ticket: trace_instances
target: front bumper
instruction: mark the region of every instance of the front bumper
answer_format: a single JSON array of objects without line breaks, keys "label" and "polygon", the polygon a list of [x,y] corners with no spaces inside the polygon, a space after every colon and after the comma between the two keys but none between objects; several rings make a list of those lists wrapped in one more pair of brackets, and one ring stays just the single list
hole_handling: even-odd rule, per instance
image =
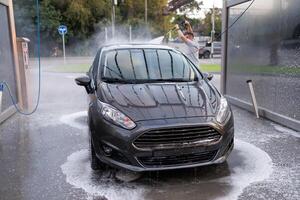
[{"label": "front bumper", "polygon": [[[234,129],[233,122],[233,116],[231,116],[226,123],[222,126],[214,122],[213,118],[197,117],[181,119],[169,119],[159,120],[143,121],[137,122],[137,127],[130,131],[114,125],[100,118],[93,122],[92,128],[91,135],[95,151],[98,158],[103,162],[114,167],[127,169],[133,171],[153,171],[175,169],[194,167],[215,164],[224,162],[233,148]],[[133,143],[139,136],[149,130],[170,127],[183,127],[196,126],[209,126],[215,129],[221,134],[221,138],[217,142],[207,143],[188,144],[178,145],[177,147],[167,148],[145,149],[136,147]],[[177,159],[181,159],[191,155],[201,155],[206,152],[209,152],[210,157],[212,158],[197,162],[187,162],[179,164],[158,166],[160,165],[151,166],[145,165],[141,160],[141,158],[160,159],[168,158]],[[109,155],[103,151],[105,147],[111,147],[112,151]]]}]

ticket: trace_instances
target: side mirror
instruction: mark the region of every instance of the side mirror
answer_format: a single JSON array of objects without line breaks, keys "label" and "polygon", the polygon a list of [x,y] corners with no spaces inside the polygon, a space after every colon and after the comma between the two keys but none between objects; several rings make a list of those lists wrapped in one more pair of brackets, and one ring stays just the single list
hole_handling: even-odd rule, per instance
[{"label": "side mirror", "polygon": [[203,73],[204,77],[205,78],[209,81],[211,81],[213,78],[213,74],[207,73]]},{"label": "side mirror", "polygon": [[94,90],[92,88],[90,82],[91,84],[91,80],[90,78],[86,76],[81,76],[83,77],[79,77],[75,79],[76,84],[80,86],[84,86],[88,94],[90,94],[94,92]]}]

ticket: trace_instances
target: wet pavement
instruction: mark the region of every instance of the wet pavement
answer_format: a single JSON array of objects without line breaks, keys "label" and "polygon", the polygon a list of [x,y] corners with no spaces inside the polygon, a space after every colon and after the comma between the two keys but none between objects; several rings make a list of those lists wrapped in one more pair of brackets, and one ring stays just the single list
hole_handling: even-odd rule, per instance
[{"label": "wet pavement", "polygon": [[[230,200],[239,199],[300,199],[300,133],[286,128],[265,119],[256,119],[253,114],[235,107],[233,109],[235,120],[235,147],[227,162],[220,165],[208,166],[191,169],[144,173],[140,179],[130,183],[117,181],[113,170],[93,172],[89,166],[88,142],[86,120],[87,99],[84,89],[75,85],[74,80],[79,74],[44,73],[43,77],[41,105],[37,113],[29,117],[15,115],[0,125],[0,199],[28,200],[43,199],[93,199],[97,200],[112,199],[173,199],[226,199]],[[219,76],[215,76],[215,82],[218,83]]]}]

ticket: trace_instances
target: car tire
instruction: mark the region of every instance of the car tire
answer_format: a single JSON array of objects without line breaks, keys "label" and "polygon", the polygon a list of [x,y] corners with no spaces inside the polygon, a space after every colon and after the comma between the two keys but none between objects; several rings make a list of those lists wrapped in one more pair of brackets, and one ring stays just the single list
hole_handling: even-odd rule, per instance
[{"label": "car tire", "polygon": [[100,161],[96,155],[93,144],[91,138],[90,141],[90,160],[91,168],[94,170],[98,170],[105,169],[105,164]]},{"label": "car tire", "polygon": [[203,57],[204,55],[205,60],[206,59],[210,58],[210,52],[209,51],[205,51]]}]

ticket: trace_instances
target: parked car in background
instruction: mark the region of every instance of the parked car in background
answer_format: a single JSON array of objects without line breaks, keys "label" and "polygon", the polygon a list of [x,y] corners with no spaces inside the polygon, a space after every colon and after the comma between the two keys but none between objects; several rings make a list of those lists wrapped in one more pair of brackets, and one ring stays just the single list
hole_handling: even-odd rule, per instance
[{"label": "parked car in background", "polygon": [[109,45],[101,47],[98,52],[87,76],[76,78],[76,84],[84,86],[90,97],[88,112],[88,120],[90,140],[91,168],[97,170],[106,164],[114,167],[123,168],[134,171],[150,171],[185,168],[214,164],[225,162],[233,147],[234,135],[234,128],[233,115],[228,102],[210,82],[212,75],[201,73],[198,68],[182,53],[170,47],[159,45],[137,44],[128,44],[124,45]]},{"label": "parked car in background", "polygon": [[[212,44],[208,42],[203,45],[200,45],[199,52],[199,58],[206,58],[206,59],[211,57],[211,53],[212,47],[211,49]],[[214,49],[212,57],[214,55],[220,55],[221,53],[221,51],[222,47],[221,42],[213,42],[213,47]]]}]

